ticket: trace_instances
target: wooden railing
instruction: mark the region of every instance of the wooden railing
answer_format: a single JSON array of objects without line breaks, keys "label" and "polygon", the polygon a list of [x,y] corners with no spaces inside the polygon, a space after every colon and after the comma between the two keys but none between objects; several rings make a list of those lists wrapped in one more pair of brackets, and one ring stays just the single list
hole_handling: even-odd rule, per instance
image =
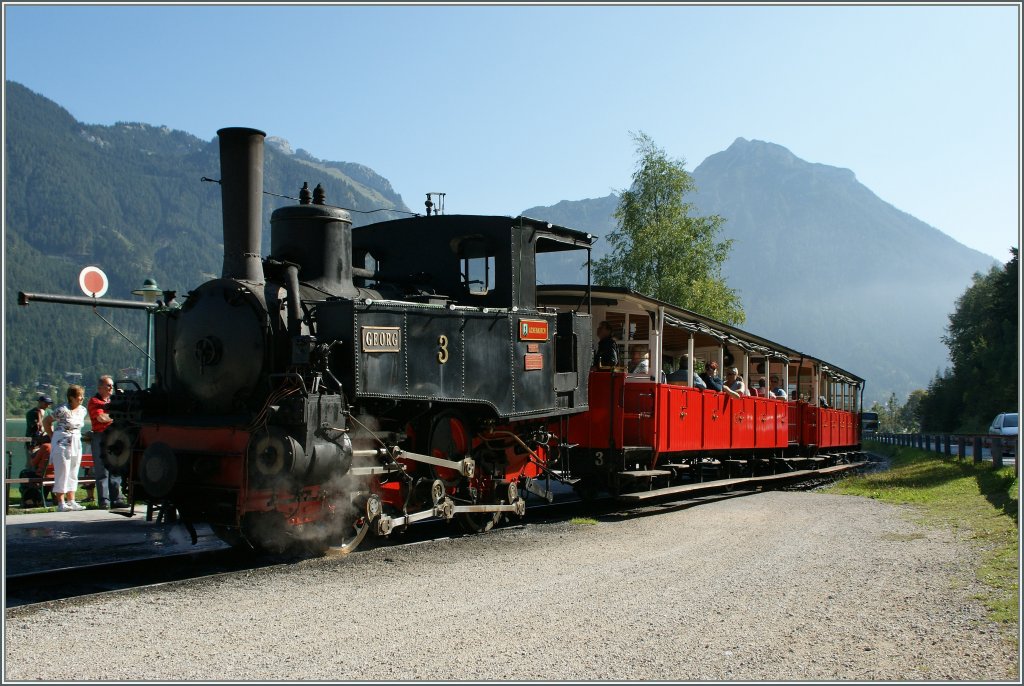
[{"label": "wooden railing", "polygon": [[954,434],[930,432],[897,434],[889,433],[878,433],[866,440],[874,440],[884,444],[915,448],[928,451],[938,452],[952,458],[955,445],[957,460],[964,460],[967,456],[967,447],[970,446],[974,463],[984,462],[983,449],[988,448],[991,452],[993,468],[1003,468],[1003,456],[1004,450],[1010,449],[1014,458],[1015,471],[1019,472],[1017,457],[1019,453],[1018,437],[983,434]]}]

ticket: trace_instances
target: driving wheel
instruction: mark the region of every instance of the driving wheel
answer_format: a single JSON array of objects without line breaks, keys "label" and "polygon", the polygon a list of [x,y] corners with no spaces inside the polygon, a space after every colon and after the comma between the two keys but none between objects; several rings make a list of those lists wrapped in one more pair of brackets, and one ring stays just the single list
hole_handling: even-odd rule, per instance
[{"label": "driving wheel", "polygon": [[[472,446],[466,420],[453,413],[442,413],[432,423],[429,442],[429,455],[457,462],[470,454]],[[435,476],[443,482],[449,495],[459,504],[483,504],[500,502],[495,497],[493,482],[490,475],[485,473],[478,464],[472,477],[467,478],[457,470],[441,467],[433,467]],[[482,533],[490,530],[501,518],[501,512],[485,512],[483,513],[460,513],[455,516],[461,527],[468,533]]]}]

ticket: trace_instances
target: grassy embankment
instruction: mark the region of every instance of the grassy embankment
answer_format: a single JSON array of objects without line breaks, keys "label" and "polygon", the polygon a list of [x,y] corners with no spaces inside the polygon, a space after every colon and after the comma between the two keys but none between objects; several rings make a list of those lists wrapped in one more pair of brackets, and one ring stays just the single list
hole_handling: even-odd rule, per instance
[{"label": "grassy embankment", "polygon": [[1019,585],[1019,563],[1018,481],[1012,466],[994,470],[990,462],[976,465],[972,462],[944,459],[935,453],[909,448],[867,443],[865,449],[888,456],[891,461],[889,470],[843,479],[826,490],[831,493],[857,495],[892,503],[915,505],[918,520],[925,525],[949,528],[966,533],[979,549],[981,562],[976,574],[987,590],[978,598],[987,606],[993,621],[1014,625],[1014,635],[1019,621],[1018,589]]}]

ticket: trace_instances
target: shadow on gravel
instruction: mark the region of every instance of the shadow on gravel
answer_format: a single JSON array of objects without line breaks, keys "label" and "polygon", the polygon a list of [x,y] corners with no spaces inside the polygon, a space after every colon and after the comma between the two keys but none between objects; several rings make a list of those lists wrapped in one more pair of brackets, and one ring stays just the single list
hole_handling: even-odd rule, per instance
[{"label": "shadow on gravel", "polygon": [[641,507],[614,509],[598,514],[591,515],[600,522],[614,522],[653,516],[658,516],[687,509],[704,504],[739,497],[753,495],[756,491],[746,490],[737,490],[728,492],[712,494],[690,498],[684,501],[659,502],[653,502]]}]

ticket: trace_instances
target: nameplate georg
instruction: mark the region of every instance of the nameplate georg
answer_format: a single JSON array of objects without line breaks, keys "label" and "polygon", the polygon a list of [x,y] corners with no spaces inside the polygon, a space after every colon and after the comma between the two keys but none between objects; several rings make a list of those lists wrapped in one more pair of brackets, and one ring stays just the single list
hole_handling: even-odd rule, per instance
[{"label": "nameplate georg", "polygon": [[374,352],[400,352],[401,348],[401,333],[399,327],[363,326],[361,329],[362,351],[367,353]]}]

